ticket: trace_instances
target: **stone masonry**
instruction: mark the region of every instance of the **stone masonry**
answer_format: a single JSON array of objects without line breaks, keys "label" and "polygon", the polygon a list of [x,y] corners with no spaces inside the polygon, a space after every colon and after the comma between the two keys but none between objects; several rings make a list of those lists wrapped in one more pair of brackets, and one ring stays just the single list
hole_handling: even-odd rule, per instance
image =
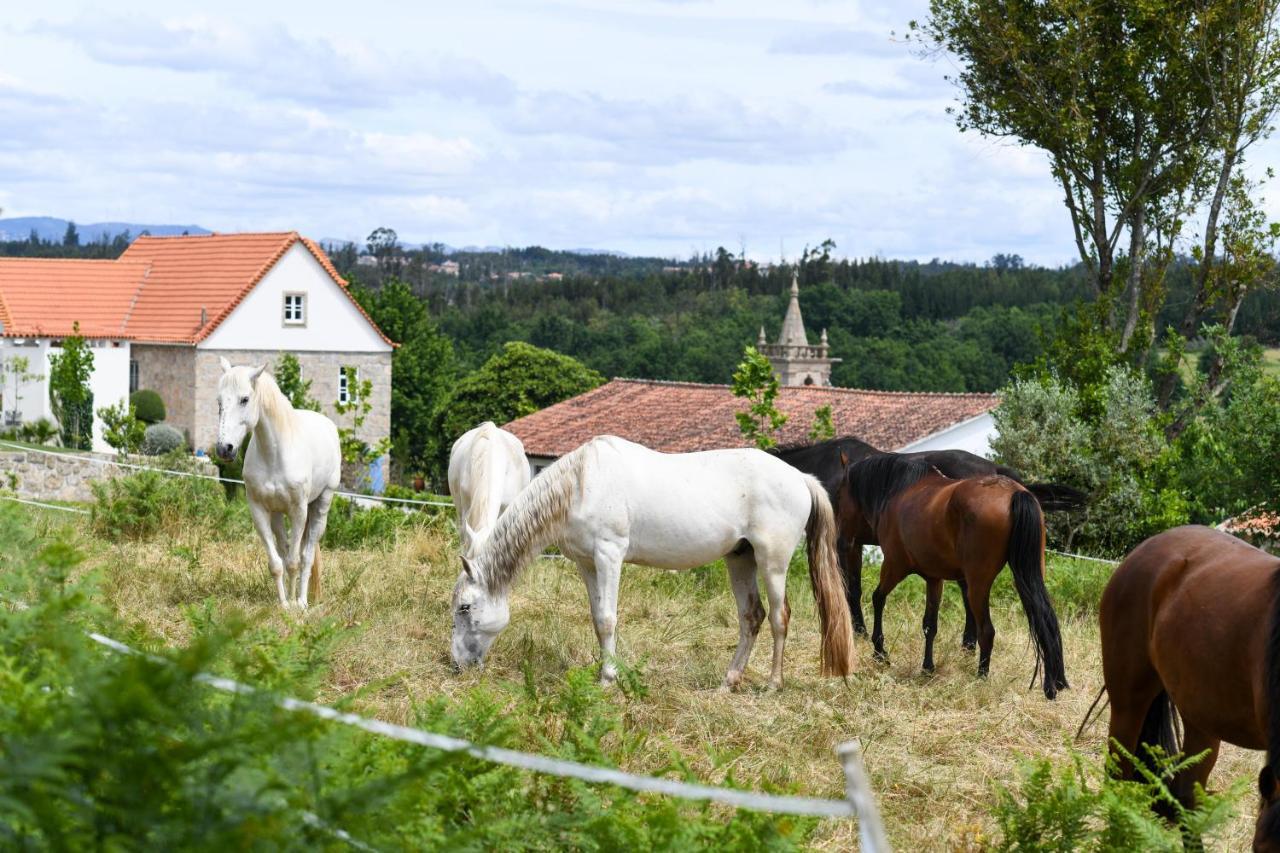
[{"label": "stone masonry", "polygon": [[[53,453],[34,450],[14,451],[0,449],[0,488],[13,490],[20,496],[36,499],[87,502],[95,500],[91,487],[92,482],[112,479],[135,472],[109,463],[108,460],[118,460],[115,455],[80,453]],[[152,457],[128,457],[127,462],[154,468],[158,461]],[[213,464],[205,460],[196,463],[201,472],[217,476],[218,470]]]},{"label": "stone masonry", "polygon": [[188,345],[168,345],[134,344],[131,348],[131,356],[138,364],[138,388],[154,390],[158,393],[167,408],[165,422],[181,430],[190,443],[194,434],[195,421],[194,417],[195,349]]}]

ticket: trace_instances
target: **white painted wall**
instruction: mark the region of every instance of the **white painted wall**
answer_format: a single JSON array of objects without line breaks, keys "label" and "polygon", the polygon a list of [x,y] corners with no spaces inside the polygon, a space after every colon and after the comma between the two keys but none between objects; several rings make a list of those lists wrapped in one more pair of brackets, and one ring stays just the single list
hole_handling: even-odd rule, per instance
[{"label": "white painted wall", "polygon": [[[242,302],[197,348],[204,350],[273,350],[294,351],[386,352],[391,349],[304,245],[297,242],[272,268]],[[302,292],[306,294],[306,326],[285,325],[283,321],[283,297],[286,292]]]},{"label": "white painted wall", "polygon": [[[49,339],[36,339],[36,346],[16,344],[18,339],[6,338],[0,344],[0,361],[6,362],[15,357],[23,356],[29,359],[29,372],[38,374],[38,378],[19,385],[16,396],[13,379],[6,375],[4,385],[0,392],[3,399],[3,409],[6,413],[16,407],[22,423],[47,418],[54,421],[48,390],[48,378],[50,370],[50,356],[61,353],[61,348],[52,346]],[[109,453],[113,449],[102,439],[102,424],[96,413],[97,409],[112,405],[128,397],[130,346],[128,341],[89,340],[95,361],[89,383],[94,399],[93,450]]]},{"label": "white painted wall", "polygon": [[898,449],[901,452],[946,449],[961,449],[989,459],[992,455],[991,442],[997,434],[993,419],[989,412],[978,416],[931,435]]}]

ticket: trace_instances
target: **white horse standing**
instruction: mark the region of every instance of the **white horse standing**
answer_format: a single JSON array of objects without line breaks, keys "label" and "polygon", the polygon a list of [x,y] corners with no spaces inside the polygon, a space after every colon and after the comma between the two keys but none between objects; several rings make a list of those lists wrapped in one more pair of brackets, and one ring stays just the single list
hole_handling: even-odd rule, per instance
[{"label": "white horse standing", "polygon": [[847,675],[853,664],[853,638],[847,601],[834,547],[836,529],[827,493],[816,479],[761,451],[741,449],[665,455],[613,436],[597,437],[556,462],[522,491],[464,562],[453,595],[454,625],[451,654],[457,667],[479,664],[509,620],[508,591],[521,569],[552,541],[577,564],[587,588],[593,620],[603,657],[601,679],[607,683],[617,678],[614,657],[620,572],[623,561],[668,569],[692,569],[724,556],[738,607],[740,638],[722,687],[730,690],[739,685],[764,616],[757,585],[757,570],[763,572],[774,644],[770,688],[781,687],[789,610],[784,594],[789,561],[800,539],[807,535],[809,570],[821,624],[821,673]]},{"label": "white horse standing", "polygon": [[529,466],[520,439],[508,431],[500,429],[493,422],[488,421],[463,434],[452,446],[448,472],[449,489],[455,504],[464,554],[470,554],[475,542],[486,535],[499,516],[530,482]]},{"label": "white horse standing", "polygon": [[309,594],[318,598],[320,586],[319,542],[325,530],[328,512],[341,475],[341,449],[336,425],[322,414],[307,410],[295,410],[263,366],[233,366],[224,358],[220,359],[223,372],[219,385],[219,424],[216,451],[222,459],[231,459],[247,433],[252,433],[243,464],[243,480],[254,525],[265,546],[282,607],[290,607],[290,595],[286,594],[285,573],[287,569],[294,604],[305,610]]}]

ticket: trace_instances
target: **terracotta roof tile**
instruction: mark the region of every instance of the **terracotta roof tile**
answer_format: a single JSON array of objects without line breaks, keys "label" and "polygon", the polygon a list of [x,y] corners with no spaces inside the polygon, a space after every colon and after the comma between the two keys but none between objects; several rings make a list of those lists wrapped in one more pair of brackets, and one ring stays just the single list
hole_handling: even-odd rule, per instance
[{"label": "terracotta roof tile", "polygon": [[[292,246],[301,242],[376,330],[377,326],[350,294],[344,281],[319,245],[293,232],[273,232],[137,238],[117,261],[0,259],[0,319],[7,334],[70,335],[72,320],[80,321],[82,334],[131,338],[143,341],[195,344],[209,336]],[[379,329],[383,341],[395,346]]]},{"label": "terracotta roof tile", "polygon": [[125,314],[148,267],[144,263],[98,260],[7,258],[0,261],[0,318],[5,336],[64,336],[72,334],[74,325],[79,322],[81,334],[90,337],[131,338],[124,326]]},{"label": "terracotta roof tile", "polygon": [[[613,434],[665,452],[687,452],[719,448],[749,446],[739,431],[734,413],[745,408],[745,401],[732,395],[729,386],[644,380],[615,379],[600,387],[504,425],[520,438],[530,455],[556,457],[567,453],[596,435]],[[778,437],[781,444],[804,442],[812,425],[814,409],[830,404],[837,434],[851,434],[880,448],[895,450],[994,409],[1000,400],[996,395],[896,392],[805,386],[782,387],[776,406],[790,417]]]}]

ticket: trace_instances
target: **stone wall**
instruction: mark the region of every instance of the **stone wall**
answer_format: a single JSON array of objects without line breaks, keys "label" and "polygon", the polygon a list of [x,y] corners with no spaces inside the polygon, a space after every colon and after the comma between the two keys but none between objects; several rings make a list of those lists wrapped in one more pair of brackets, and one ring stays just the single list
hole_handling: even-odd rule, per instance
[{"label": "stone wall", "polygon": [[[87,502],[94,500],[91,483],[133,473],[132,469],[126,469],[107,463],[118,459],[115,455],[80,453],[50,453],[33,450],[21,451],[0,449],[0,488],[13,489],[20,496],[44,500]],[[158,461],[152,457],[131,457],[124,461],[154,468]],[[198,462],[201,472],[216,476],[218,472],[216,467],[206,459]]]},{"label": "stone wall", "polygon": [[187,345],[167,345],[134,344],[132,348],[132,358],[139,364],[138,388],[155,390],[164,402],[166,410],[165,422],[182,431],[190,443],[194,437],[195,385],[195,348]]}]

